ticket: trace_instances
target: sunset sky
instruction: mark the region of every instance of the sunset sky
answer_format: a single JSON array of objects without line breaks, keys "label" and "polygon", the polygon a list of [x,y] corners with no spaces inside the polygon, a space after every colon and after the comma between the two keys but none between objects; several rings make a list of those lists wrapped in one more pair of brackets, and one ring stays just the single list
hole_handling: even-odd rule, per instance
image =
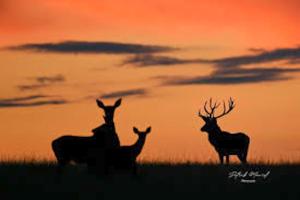
[{"label": "sunset sky", "polygon": [[300,161],[300,92],[300,1],[296,0],[171,0],[154,0],[148,1],[126,0],[0,0],[0,64],[1,68],[0,81],[0,159],[32,157],[54,159],[50,146],[51,141],[60,135],[91,135],[91,130],[103,123],[103,112],[96,105],[96,98],[102,99],[105,104],[113,104],[118,98],[123,97],[122,105],[116,110],[115,116],[116,128],[122,144],[131,144],[137,139],[131,128],[135,126],[142,130],[151,125],[153,130],[149,135],[140,158],[144,160],[179,161],[187,160],[204,162],[209,161],[217,161],[217,155],[207,139],[207,134],[199,131],[204,123],[197,115],[198,111],[210,97],[221,102],[232,97],[236,103],[235,109],[229,114],[218,121],[221,129],[232,132],[245,132],[251,139],[249,160],[280,161],[284,160]]}]

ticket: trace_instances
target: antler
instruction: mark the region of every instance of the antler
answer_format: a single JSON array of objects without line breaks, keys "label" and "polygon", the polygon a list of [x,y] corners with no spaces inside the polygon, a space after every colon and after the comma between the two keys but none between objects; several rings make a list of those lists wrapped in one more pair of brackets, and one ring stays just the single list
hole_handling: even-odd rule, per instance
[{"label": "antler", "polygon": [[228,111],[225,104],[225,101],[223,101],[223,109],[224,109],[222,114],[214,118],[219,118],[227,114],[231,111],[232,111],[235,106],[233,99],[230,97],[230,99],[228,101],[228,106],[229,104]]},{"label": "antler", "polygon": [[210,111],[208,110],[206,106],[207,106],[207,100],[204,105],[204,110],[208,116],[205,116],[201,114],[201,110],[199,110],[199,117],[205,117],[214,118],[214,113],[216,108],[218,108],[220,104],[216,103],[218,102],[213,103],[212,98],[210,98],[209,103]]}]

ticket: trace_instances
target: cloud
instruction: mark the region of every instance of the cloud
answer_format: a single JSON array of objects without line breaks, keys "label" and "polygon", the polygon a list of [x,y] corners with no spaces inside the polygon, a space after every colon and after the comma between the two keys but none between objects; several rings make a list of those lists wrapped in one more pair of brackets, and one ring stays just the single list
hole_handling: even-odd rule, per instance
[{"label": "cloud", "polygon": [[33,78],[38,82],[44,84],[50,83],[63,82],[65,81],[65,79],[63,75],[57,74],[59,75],[51,76],[40,76]]},{"label": "cloud", "polygon": [[212,73],[204,76],[184,77],[161,77],[155,78],[162,80],[164,85],[178,85],[201,84],[241,84],[267,82],[279,81],[292,79],[291,73],[299,72],[299,68],[267,67],[257,67],[248,68],[247,65],[254,65],[276,61],[288,61],[288,64],[297,64],[300,59],[300,47],[296,48],[282,48],[269,51],[262,49],[258,49],[252,48],[251,51],[259,53],[215,59],[183,59],[167,56],[161,56],[146,54],[136,55],[125,60],[124,64],[132,64],[139,67],[162,66],[171,66],[181,64],[199,63],[200,64],[210,64],[214,69]]},{"label": "cloud", "polygon": [[174,48],[163,46],[153,45],[135,44],[129,43],[107,42],[100,42],[78,41],[62,41],[64,42],[52,43],[35,43],[25,44],[17,46],[8,47],[7,49],[12,50],[28,50],[40,52],[44,52],[67,53],[93,53],[114,54],[127,54],[131,53],[136,54],[153,53],[164,52],[174,50]]},{"label": "cloud", "polygon": [[23,101],[32,100],[40,98],[45,98],[49,96],[43,95],[30,95],[32,96],[21,97],[9,98],[5,99],[4,97],[4,99],[0,99],[1,102],[14,102]]},{"label": "cloud", "polygon": [[158,66],[156,65],[166,66],[195,63],[204,64],[214,64],[214,66],[221,68],[236,67],[240,67],[244,65],[257,64],[266,63],[276,61],[287,60],[290,62],[300,59],[300,47],[295,48],[284,48],[276,49],[269,51],[262,49],[258,49],[252,48],[251,51],[256,52],[256,54],[252,54],[240,56],[233,56],[224,58],[212,59],[201,59],[203,58],[195,59],[184,59],[166,56],[159,56],[147,54],[143,54],[130,57],[126,60],[125,60],[123,64],[131,64],[135,65],[139,67],[152,66]]},{"label": "cloud", "polygon": [[119,98],[129,96],[142,96],[147,94],[147,91],[144,89],[133,89],[131,90],[125,90],[117,91],[109,93],[107,93],[103,94],[100,98],[108,99],[113,98]]},{"label": "cloud", "polygon": [[23,91],[28,90],[34,90],[50,86],[54,84],[65,82],[65,78],[63,75],[57,74],[59,75],[49,76],[37,76],[39,77],[29,78],[35,82],[32,84],[26,84],[17,86],[19,89]]},{"label": "cloud", "polygon": [[50,85],[40,84],[33,84],[29,85],[20,85],[16,86],[20,89],[19,90],[23,91],[28,90],[34,90],[42,88],[49,86]]},{"label": "cloud", "polygon": [[292,60],[299,59],[300,57],[300,47],[296,47],[298,48],[285,48],[277,49],[270,51],[265,51],[261,53],[253,55],[234,56],[232,57],[223,58],[219,59],[211,60],[211,64],[212,63],[216,64],[216,66],[221,67],[239,67],[243,65],[256,64],[271,62],[275,61],[288,60]]},{"label": "cloud", "polygon": [[225,75],[231,74],[229,75],[238,75],[255,74],[262,74],[267,75],[278,74],[276,75],[287,73],[299,72],[300,70],[300,68],[289,68],[271,67],[262,67],[258,68],[233,68],[225,70],[217,70],[212,73],[216,75],[220,74]]},{"label": "cloud", "polygon": [[169,77],[169,80],[164,81],[163,85],[184,85],[207,84],[224,85],[231,84],[247,84],[251,83],[270,82],[286,80],[292,79],[292,77],[287,75],[287,73],[293,73],[300,72],[300,68],[293,69],[271,68],[257,68],[245,69],[240,68],[236,69],[224,70],[219,70],[215,71],[211,74],[206,76],[182,77],[172,78],[174,77]]},{"label": "cloud", "polygon": [[249,48],[248,51],[255,53],[259,53],[266,52],[266,49],[262,48]]},{"label": "cloud", "polygon": [[68,103],[68,101],[61,99],[53,99],[52,96],[38,95],[32,95],[30,96],[20,97],[8,98],[0,99],[0,108],[4,108],[21,107],[29,107],[47,105],[55,105],[64,104]]},{"label": "cloud", "polygon": [[208,61],[207,60],[199,59],[182,59],[173,57],[165,56],[157,56],[149,54],[139,54],[141,55],[136,55],[129,58],[123,62],[123,65],[130,64],[132,64],[139,67],[145,67],[161,65],[162,66],[168,66],[182,64],[200,63],[204,63]]}]

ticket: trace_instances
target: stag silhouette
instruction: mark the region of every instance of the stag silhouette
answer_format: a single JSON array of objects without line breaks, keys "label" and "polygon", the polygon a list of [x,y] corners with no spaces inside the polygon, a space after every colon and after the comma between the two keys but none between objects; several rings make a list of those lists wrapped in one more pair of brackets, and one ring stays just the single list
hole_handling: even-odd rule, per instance
[{"label": "stag silhouette", "polygon": [[249,137],[243,133],[234,133],[234,134],[221,130],[217,123],[217,119],[224,116],[234,109],[234,102],[231,97],[228,102],[228,110],[224,101],[223,102],[223,107],[224,109],[222,114],[215,116],[215,110],[220,106],[217,102],[213,103],[211,97],[209,102],[210,110],[207,107],[207,101],[205,102],[204,109],[206,115],[202,115],[199,109],[199,116],[204,120],[205,124],[201,129],[202,132],[207,132],[209,141],[214,147],[218,154],[219,155],[220,163],[223,164],[223,159],[226,155],[226,163],[229,164],[229,155],[237,155],[239,159],[242,163],[247,163],[247,157],[248,149],[250,141]]},{"label": "stag silhouette", "polygon": [[97,101],[98,106],[103,109],[105,114],[104,116],[105,123],[98,127],[92,130],[93,135],[84,137],[80,136],[72,136],[70,135],[62,136],[52,141],[52,148],[56,157],[58,164],[58,170],[60,174],[63,167],[72,161],[76,163],[83,163],[88,164],[90,167],[94,161],[90,154],[95,149],[101,149],[103,153],[107,149],[111,149],[119,147],[120,145],[119,139],[115,130],[115,126],[113,120],[115,109],[121,105],[121,99],[118,99],[113,106],[105,106],[102,101],[98,100]]}]

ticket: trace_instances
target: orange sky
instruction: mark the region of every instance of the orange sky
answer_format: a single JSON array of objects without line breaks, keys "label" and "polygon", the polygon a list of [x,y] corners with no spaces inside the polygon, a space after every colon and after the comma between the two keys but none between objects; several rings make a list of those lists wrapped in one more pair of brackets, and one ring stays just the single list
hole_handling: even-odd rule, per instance
[{"label": "orange sky", "polygon": [[[162,81],[160,77],[174,78],[181,77],[205,76],[212,72],[218,64],[197,62],[166,66],[160,65],[141,68],[132,63],[120,67],[120,63],[136,55],[132,53],[118,54],[113,53],[109,55],[100,53],[82,54],[55,53],[9,50],[5,47],[31,43],[46,43],[68,41],[99,41],[168,46],[181,49],[176,51],[154,53],[155,56],[167,56],[184,59],[219,59],[244,55],[257,55],[267,50],[278,56],[277,49],[289,48],[297,55],[292,58],[286,57],[280,59],[246,64],[244,68],[269,68],[296,69],[300,66],[289,62],[299,63],[300,57],[297,49],[300,43],[299,13],[300,1],[294,0],[210,1],[188,0],[153,0],[148,2],[135,0],[122,1],[116,0],[78,0],[74,1],[68,0],[1,0],[0,5],[0,48],[1,75],[0,82],[0,105],[2,100],[35,95],[44,95],[67,100],[67,104],[24,107],[0,107],[0,155],[14,157],[33,155],[44,157],[53,157],[50,147],[51,140],[63,134],[88,135],[91,129],[102,123],[102,112],[96,107],[95,98],[111,92],[145,88],[147,95],[126,96],[116,115],[118,133],[123,144],[131,144],[136,138],[132,131],[132,125],[143,129],[150,124],[154,131],[149,135],[142,158],[148,160],[154,159],[178,161],[184,159],[202,161],[217,160],[217,156],[208,142],[207,136],[198,130],[204,124],[196,115],[198,110],[207,98],[213,97],[219,100],[235,97],[237,104],[235,110],[218,122],[222,128],[229,131],[245,131],[251,138],[250,159],[276,160],[287,159],[299,161],[300,149],[299,142],[300,95],[294,91],[299,91],[300,73],[281,74],[276,80],[233,84],[197,84],[161,86]],[[36,89],[20,90],[17,86],[38,84],[35,77],[59,77],[60,75],[65,79]],[[257,52],[249,51],[249,48],[259,48]],[[103,100],[111,104],[115,98]],[[285,79],[284,75],[294,77]]]},{"label": "orange sky", "polygon": [[226,1],[175,0],[171,2],[166,0],[154,0],[149,2],[134,0],[124,2],[116,0],[99,1],[95,0],[82,1],[56,0],[51,1],[33,0],[2,0],[0,5],[1,43],[6,44],[34,41],[77,39],[130,41],[160,43],[182,44],[187,45],[195,44],[200,45],[214,45],[241,46],[250,46],[254,45],[271,47],[276,46],[295,45],[295,40],[299,39],[299,27],[296,23],[300,16],[298,10],[300,2],[296,0],[265,0],[243,1],[234,0]]}]

